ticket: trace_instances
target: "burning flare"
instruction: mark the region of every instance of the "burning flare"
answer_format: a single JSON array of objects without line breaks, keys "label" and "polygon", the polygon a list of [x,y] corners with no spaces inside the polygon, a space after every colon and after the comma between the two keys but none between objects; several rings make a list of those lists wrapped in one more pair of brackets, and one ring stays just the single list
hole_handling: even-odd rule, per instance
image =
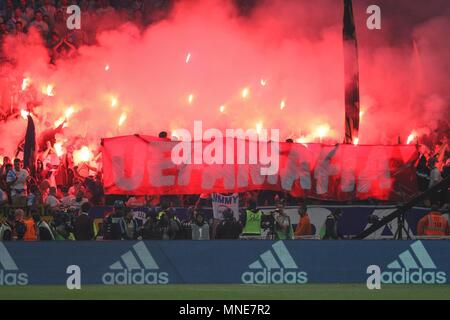
[{"label": "burning flare", "polygon": [[90,149],[86,146],[84,146],[77,150],[76,150],[73,152],[73,156],[74,164],[77,165],[82,162],[88,162],[93,158],[93,154]]},{"label": "burning flare", "polygon": [[119,127],[123,125],[127,118],[127,114],[124,112],[123,112],[120,117],[118,121],[118,125]]},{"label": "burning flare", "polygon": [[21,90],[24,91],[27,89],[30,84],[31,81],[30,78],[27,77],[23,79],[22,83]]},{"label": "burning flare", "polygon": [[244,99],[248,97],[249,93],[249,90],[246,86],[241,92],[242,99],[243,97]]},{"label": "burning flare", "polygon": [[42,93],[48,96],[54,96],[53,88],[54,90],[54,85],[50,84],[47,85],[42,88]]},{"label": "burning flare", "polygon": [[417,134],[415,130],[413,130],[410,135],[409,135],[407,139],[406,144],[410,144],[417,136]]}]

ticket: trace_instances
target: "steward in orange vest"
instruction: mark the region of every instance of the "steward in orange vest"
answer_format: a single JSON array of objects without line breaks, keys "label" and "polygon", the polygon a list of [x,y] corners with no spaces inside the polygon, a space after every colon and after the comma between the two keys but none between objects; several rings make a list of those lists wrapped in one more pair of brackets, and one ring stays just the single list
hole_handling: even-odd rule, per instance
[{"label": "steward in orange vest", "polygon": [[434,236],[443,236],[450,235],[450,231],[448,222],[446,218],[438,211],[436,206],[432,206],[432,210],[426,215],[420,219],[417,225],[417,235]]}]

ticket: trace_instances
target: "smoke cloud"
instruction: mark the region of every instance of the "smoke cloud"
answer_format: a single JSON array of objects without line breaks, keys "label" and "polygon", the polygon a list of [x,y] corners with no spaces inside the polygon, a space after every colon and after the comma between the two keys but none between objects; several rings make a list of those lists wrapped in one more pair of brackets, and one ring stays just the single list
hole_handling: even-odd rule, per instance
[{"label": "smoke cloud", "polygon": [[[14,68],[2,70],[10,76],[1,80],[3,110],[10,108],[7,93],[18,92],[18,109],[27,109],[25,95],[42,102],[33,109],[39,133],[52,128],[64,117],[70,105],[73,110],[62,133],[67,145],[77,137],[93,148],[98,146],[101,138],[135,133],[155,135],[161,130],[172,131],[179,128],[191,129],[194,120],[203,120],[203,128],[255,128],[259,123],[268,128],[280,128],[282,137],[315,141],[317,128],[327,127],[325,142],[342,142],[344,134],[344,86],[342,40],[342,1],[270,0],[261,1],[246,15],[241,15],[231,1],[219,0],[177,1],[168,17],[145,28],[124,21],[120,15],[103,18],[100,30],[94,29],[95,21],[81,27],[96,33],[96,44],[80,46],[75,57],[57,60],[53,66],[42,39],[31,30],[26,37],[6,39],[3,50],[5,56],[15,61]],[[413,129],[428,134],[443,126],[448,130],[450,71],[450,39],[447,34],[450,29],[450,5],[447,1],[434,0],[418,6],[419,1],[378,1],[382,15],[382,30],[366,29],[366,8],[373,3],[363,0],[354,3],[359,52],[362,115],[359,144],[397,144],[397,136],[403,144]],[[27,121],[19,118],[0,124],[1,154],[11,154],[24,134]],[[24,78],[29,78],[31,84],[24,92],[19,89]],[[9,89],[13,82],[16,89]]]}]

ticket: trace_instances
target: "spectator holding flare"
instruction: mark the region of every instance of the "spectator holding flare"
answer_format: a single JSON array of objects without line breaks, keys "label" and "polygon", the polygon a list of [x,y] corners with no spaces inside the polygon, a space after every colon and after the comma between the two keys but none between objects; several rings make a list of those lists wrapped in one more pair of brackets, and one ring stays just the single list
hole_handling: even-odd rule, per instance
[{"label": "spectator holding flare", "polygon": [[295,234],[295,236],[307,236],[312,235],[312,228],[309,217],[307,212],[307,208],[306,204],[302,203],[301,203],[298,209],[299,219],[299,221],[296,227]]}]

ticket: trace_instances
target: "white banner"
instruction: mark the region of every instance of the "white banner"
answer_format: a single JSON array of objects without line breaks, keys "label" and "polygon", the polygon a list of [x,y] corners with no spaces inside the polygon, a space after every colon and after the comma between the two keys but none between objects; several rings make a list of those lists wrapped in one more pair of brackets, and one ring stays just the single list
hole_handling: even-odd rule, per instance
[{"label": "white banner", "polygon": [[223,213],[227,208],[231,209],[237,221],[239,218],[239,197],[238,193],[234,193],[229,196],[222,195],[218,193],[214,193],[211,195],[212,199],[212,203],[214,219],[224,220]]}]

